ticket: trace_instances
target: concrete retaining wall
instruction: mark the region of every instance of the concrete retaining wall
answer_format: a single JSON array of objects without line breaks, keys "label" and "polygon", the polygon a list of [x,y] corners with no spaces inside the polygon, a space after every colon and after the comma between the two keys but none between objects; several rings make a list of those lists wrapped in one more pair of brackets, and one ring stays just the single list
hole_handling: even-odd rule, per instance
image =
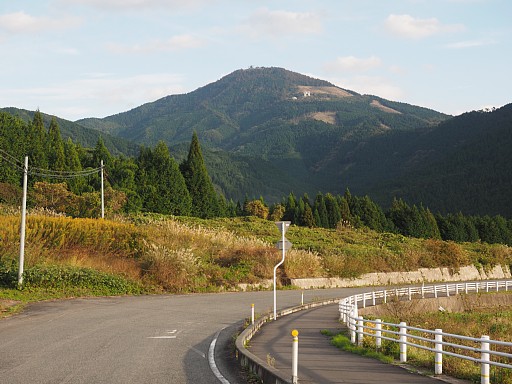
[{"label": "concrete retaining wall", "polygon": [[323,288],[336,288],[366,286],[372,286],[393,285],[442,282],[453,281],[486,280],[512,278],[509,266],[497,266],[487,271],[471,266],[461,267],[457,272],[453,272],[448,268],[435,268],[431,269],[423,268],[416,271],[402,272],[382,272],[365,274],[358,278],[351,279],[345,278],[321,278],[291,279],[291,284],[302,289]]}]

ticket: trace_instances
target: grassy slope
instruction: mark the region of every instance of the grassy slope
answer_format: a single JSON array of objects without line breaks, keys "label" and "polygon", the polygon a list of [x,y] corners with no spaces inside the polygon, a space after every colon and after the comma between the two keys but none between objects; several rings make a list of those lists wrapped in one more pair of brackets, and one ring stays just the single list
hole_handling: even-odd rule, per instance
[{"label": "grassy slope", "polygon": [[[204,220],[193,218],[169,218],[157,216],[143,216],[113,220],[74,219],[33,214],[28,216],[25,262],[25,286],[23,291],[8,290],[16,285],[19,244],[19,214],[3,212],[0,217],[0,299],[38,300],[44,297],[61,297],[95,295],[132,294],[147,292],[198,292],[237,289],[238,283],[256,283],[272,277],[273,267],[281,257],[273,244],[281,238],[275,223],[250,217],[245,218]],[[291,227],[286,236],[295,246],[287,254],[281,277],[293,278],[327,276],[356,277],[364,273],[378,271],[403,271],[426,267],[445,266],[455,268],[469,264],[488,266],[496,264],[512,264],[512,249],[506,246],[481,244],[458,244],[434,240],[409,239],[399,235],[344,228],[333,230]]]}]

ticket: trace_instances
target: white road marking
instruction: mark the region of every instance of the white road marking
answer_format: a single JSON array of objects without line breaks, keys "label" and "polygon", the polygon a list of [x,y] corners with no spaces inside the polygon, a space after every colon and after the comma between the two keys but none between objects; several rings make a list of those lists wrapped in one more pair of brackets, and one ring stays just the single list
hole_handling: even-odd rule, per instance
[{"label": "white road marking", "polygon": [[155,336],[149,337],[146,338],[155,339],[174,339],[178,336],[174,335],[178,333],[179,332],[175,329],[173,330],[169,330],[165,332],[170,335],[159,336]]},{"label": "white road marking", "polygon": [[148,337],[146,338],[155,339],[174,339],[177,337],[175,336],[155,336],[153,337]]},{"label": "white road marking", "polygon": [[218,337],[219,336],[221,331],[225,329],[227,327],[225,327],[216,333],[216,334],[210,345],[208,353],[208,358],[210,367],[212,371],[219,381],[223,384],[230,384],[230,383],[220,372],[217,366],[216,366],[214,354],[215,352],[215,347]]}]

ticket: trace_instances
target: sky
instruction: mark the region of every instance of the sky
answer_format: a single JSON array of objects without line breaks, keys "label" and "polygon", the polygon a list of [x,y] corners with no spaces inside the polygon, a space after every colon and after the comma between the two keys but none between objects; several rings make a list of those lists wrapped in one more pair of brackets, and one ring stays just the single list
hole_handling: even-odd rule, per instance
[{"label": "sky", "polygon": [[238,69],[253,67],[279,67],[328,81],[344,89],[429,108],[452,115],[492,107],[499,107],[512,102],[512,0],[187,0],[0,0],[0,107],[15,107],[42,112],[74,121],[88,117],[104,117],[126,111],[168,95],[187,93],[213,82]]}]

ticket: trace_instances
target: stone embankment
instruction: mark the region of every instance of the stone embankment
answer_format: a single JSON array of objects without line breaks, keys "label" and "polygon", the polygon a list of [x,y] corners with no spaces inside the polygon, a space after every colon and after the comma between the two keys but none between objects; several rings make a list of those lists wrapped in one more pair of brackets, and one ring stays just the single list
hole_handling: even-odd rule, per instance
[{"label": "stone embankment", "polygon": [[452,281],[487,280],[511,278],[511,272],[509,267],[499,265],[486,270],[471,266],[462,267],[455,271],[448,268],[437,268],[429,269],[423,268],[415,271],[401,272],[381,272],[365,274],[357,278],[321,278],[291,279],[291,285],[302,289],[325,288],[341,288],[346,287],[369,286],[395,285],[425,283],[445,282]]}]

